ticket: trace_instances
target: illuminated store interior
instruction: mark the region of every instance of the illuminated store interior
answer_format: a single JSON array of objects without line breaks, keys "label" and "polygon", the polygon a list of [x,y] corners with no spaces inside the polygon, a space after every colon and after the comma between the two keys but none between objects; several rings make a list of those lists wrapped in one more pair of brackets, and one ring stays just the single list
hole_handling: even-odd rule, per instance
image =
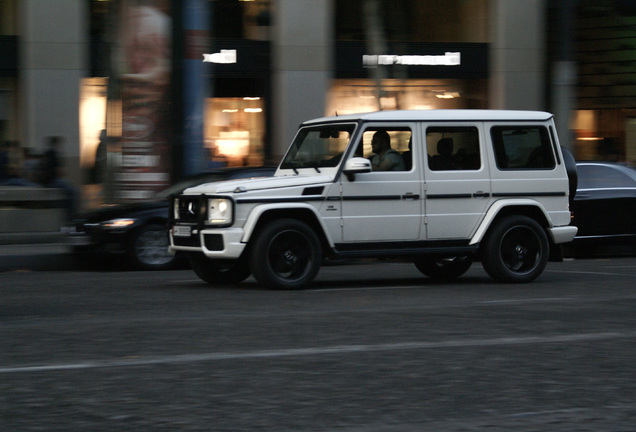
[{"label": "illuminated store interior", "polygon": [[382,110],[413,109],[421,110],[436,109],[486,108],[486,99],[485,80],[455,80],[411,79],[406,80],[390,79],[382,80],[380,87],[373,79],[336,79],[333,83],[327,98],[326,115],[348,114]]},{"label": "illuminated store interior", "polygon": [[208,152],[209,158],[207,162],[209,168],[228,166],[263,165],[263,154],[265,133],[264,101],[259,97],[228,98],[207,98],[204,119],[204,145]]}]

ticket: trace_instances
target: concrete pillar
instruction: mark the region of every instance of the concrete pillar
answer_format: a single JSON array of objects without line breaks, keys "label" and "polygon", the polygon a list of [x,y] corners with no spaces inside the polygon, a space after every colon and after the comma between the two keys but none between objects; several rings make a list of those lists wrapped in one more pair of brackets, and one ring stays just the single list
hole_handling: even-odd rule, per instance
[{"label": "concrete pillar", "polygon": [[559,29],[557,39],[558,48],[556,61],[552,66],[552,72],[550,93],[551,97],[551,109],[555,116],[555,123],[561,145],[568,147],[574,154],[575,148],[574,135],[571,128],[575,106],[574,99],[574,88],[576,77],[576,65],[573,60],[574,40],[574,31],[573,22],[576,11],[575,0],[560,0],[556,9],[558,15]]},{"label": "concrete pillar", "polygon": [[521,109],[540,110],[545,109],[544,83],[545,75],[545,33],[544,0],[491,0],[491,27],[489,107],[493,109]]},{"label": "concrete pillar", "polygon": [[75,183],[79,183],[79,118],[80,80],[86,76],[87,65],[88,17],[88,2],[81,0],[23,0],[18,2],[19,12],[19,59],[21,138],[22,144],[38,151],[44,150],[44,138],[48,136],[61,136],[65,140],[61,155],[68,175]]},{"label": "concrete pillar", "polygon": [[332,0],[276,0],[273,16],[272,62],[273,88],[273,138],[271,143],[273,162],[278,162],[290,143],[299,124],[304,120],[324,116],[326,107],[326,97],[331,81],[334,20],[332,10]]}]

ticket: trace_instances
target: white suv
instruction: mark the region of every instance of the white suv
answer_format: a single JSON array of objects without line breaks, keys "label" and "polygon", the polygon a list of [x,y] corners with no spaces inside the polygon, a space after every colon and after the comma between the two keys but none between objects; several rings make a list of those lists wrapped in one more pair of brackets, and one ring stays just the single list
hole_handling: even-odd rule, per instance
[{"label": "white suv", "polygon": [[[571,218],[568,199],[570,188],[565,159],[559,145],[552,115],[547,112],[483,110],[429,110],[425,111],[391,111],[321,118],[303,123],[273,177],[211,183],[193,187],[172,198],[170,220],[171,253],[187,253],[197,276],[212,284],[241,282],[251,274],[263,285],[279,289],[300,289],[312,281],[324,260],[358,257],[401,257],[412,261],[423,274],[436,279],[451,279],[463,275],[477,258],[491,277],[502,282],[530,282],[541,274],[549,259],[560,260],[560,245],[573,239],[578,228],[569,225]],[[389,171],[374,170],[382,159],[393,159]],[[388,138],[390,149],[378,147],[381,137]]]}]

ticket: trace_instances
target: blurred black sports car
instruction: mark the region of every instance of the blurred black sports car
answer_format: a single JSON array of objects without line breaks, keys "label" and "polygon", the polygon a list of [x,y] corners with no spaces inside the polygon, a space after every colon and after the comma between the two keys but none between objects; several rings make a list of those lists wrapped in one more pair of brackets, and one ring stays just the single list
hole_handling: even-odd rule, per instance
[{"label": "blurred black sports car", "polygon": [[615,163],[601,162],[577,162],[578,184],[576,195],[572,206],[573,216],[572,224],[578,227],[578,231],[573,243],[574,250],[578,254],[591,252],[598,246],[612,247],[625,246],[636,249],[636,168]]},{"label": "blurred black sports car", "polygon": [[74,252],[97,254],[101,253],[123,255],[133,268],[149,270],[156,270],[173,268],[177,264],[178,258],[168,253],[169,239],[166,227],[169,209],[168,197],[194,185],[210,182],[243,178],[272,176],[277,168],[265,167],[242,167],[215,170],[194,176],[176,184],[157,194],[154,201],[128,204],[106,205],[81,215],[62,228],[68,244],[72,247]]}]

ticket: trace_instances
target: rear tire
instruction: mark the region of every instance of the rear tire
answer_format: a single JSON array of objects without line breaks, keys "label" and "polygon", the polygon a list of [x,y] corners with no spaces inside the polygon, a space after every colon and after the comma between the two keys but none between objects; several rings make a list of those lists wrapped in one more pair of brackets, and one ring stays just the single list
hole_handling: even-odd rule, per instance
[{"label": "rear tire", "polygon": [[322,250],[320,240],[314,231],[307,224],[295,219],[279,219],[268,223],[257,233],[250,246],[250,256],[249,260],[250,268],[254,276],[262,285],[275,289],[300,289],[310,283],[315,277],[319,270],[322,257]]},{"label": "rear tire", "polygon": [[503,218],[493,226],[482,243],[482,263],[487,273],[497,281],[511,283],[525,283],[530,282],[537,278],[544,270],[549,257],[549,245],[547,236],[543,228],[534,220],[525,216],[518,215]]},{"label": "rear tire", "polygon": [[189,260],[192,268],[198,277],[212,285],[227,284],[236,284],[242,282],[250,276],[250,272],[247,266],[243,260],[216,260],[210,259],[201,253],[194,253],[189,255]]},{"label": "rear tire", "polygon": [[463,275],[472,266],[472,257],[468,256],[456,256],[452,257],[432,256],[423,256],[416,259],[414,263],[417,268],[421,273],[434,280],[443,281],[447,281],[455,279]]}]

